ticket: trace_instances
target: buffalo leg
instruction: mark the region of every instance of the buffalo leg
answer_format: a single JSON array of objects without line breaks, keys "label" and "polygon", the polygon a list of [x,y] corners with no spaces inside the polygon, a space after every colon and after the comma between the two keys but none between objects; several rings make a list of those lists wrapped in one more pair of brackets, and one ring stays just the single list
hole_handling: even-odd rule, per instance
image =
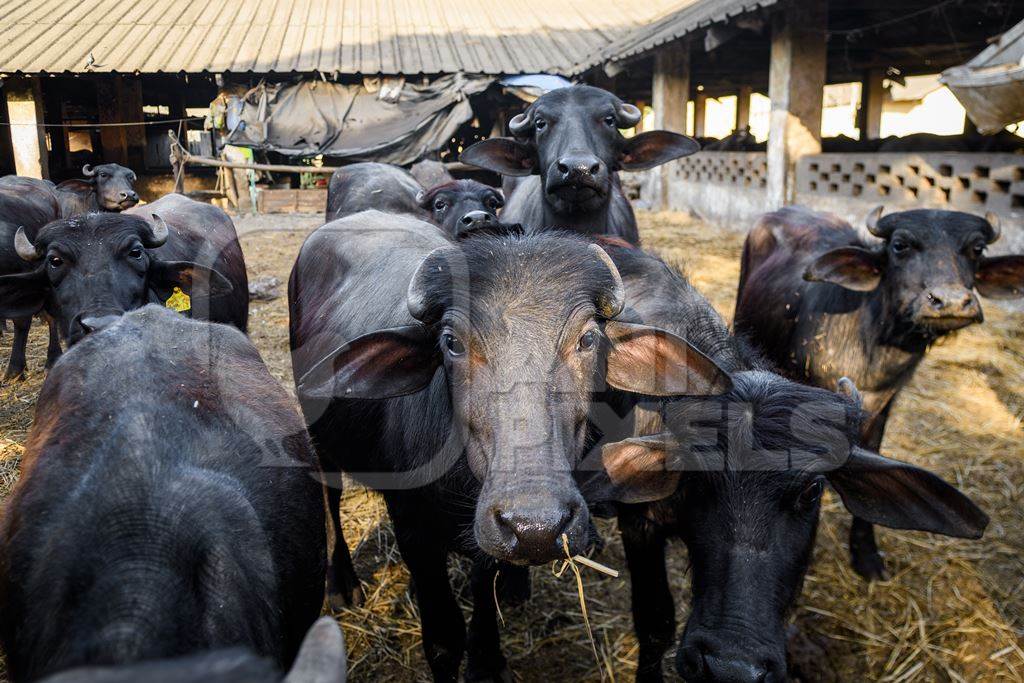
[{"label": "buffalo leg", "polygon": [[624,513],[619,520],[627,564],[630,574],[632,611],[635,630],[639,645],[639,657],[636,680],[644,682],[659,682],[663,680],[662,661],[674,638],[676,625],[674,604],[668,580],[665,558],[665,538],[650,527],[650,522]]},{"label": "buffalo leg", "polygon": [[[853,516],[849,537],[849,547],[852,567],[861,577],[868,581],[886,579],[885,563],[878,549],[873,525],[865,520]],[[866,423],[861,436],[861,440],[864,447],[875,452],[879,451],[892,403],[891,399],[880,412]]]},{"label": "buffalo leg", "polygon": [[48,342],[47,355],[45,366],[46,369],[51,368],[55,362],[59,359],[62,354],[62,350],[61,346],[56,322],[54,319],[47,316],[46,320],[48,327],[49,338]]},{"label": "buffalo leg", "polygon": [[11,352],[9,362],[5,373],[4,380],[10,380],[24,376],[26,365],[26,352],[28,336],[32,321],[31,317],[13,319],[14,333]]},{"label": "buffalo leg", "polygon": [[[473,610],[467,638],[467,665],[465,675],[465,681],[502,681],[511,683],[512,678],[505,659],[500,650],[500,639],[497,622],[495,579],[498,575],[498,565],[490,559],[479,559],[474,562],[470,576]],[[528,570],[526,570],[527,587],[529,578]]]},{"label": "buffalo leg", "polygon": [[447,549],[443,539],[439,538],[435,516],[423,513],[431,507],[411,493],[385,496],[394,527],[400,553],[416,586],[416,601],[419,609],[424,652],[435,682],[455,683],[465,648],[466,631],[464,618],[452,591],[447,572]]},{"label": "buffalo leg", "polygon": [[340,474],[335,482],[329,483],[326,487],[329,512],[334,530],[335,542],[328,571],[327,588],[327,597],[329,606],[336,611],[344,607],[361,605],[363,601],[361,584],[355,571],[349,548],[345,539],[340,520],[340,501],[343,492]]}]

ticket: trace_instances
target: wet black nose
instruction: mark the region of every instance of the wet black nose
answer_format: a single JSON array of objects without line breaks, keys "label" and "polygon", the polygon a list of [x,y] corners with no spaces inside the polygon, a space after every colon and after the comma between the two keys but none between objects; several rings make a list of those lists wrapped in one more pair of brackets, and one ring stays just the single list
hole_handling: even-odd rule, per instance
[{"label": "wet black nose", "polygon": [[134,191],[129,191],[127,192],[120,192],[119,195],[121,200],[124,201],[128,200],[131,201],[138,201],[138,194]]},{"label": "wet black nose", "polygon": [[601,169],[601,161],[592,155],[580,154],[575,155],[567,155],[560,158],[557,163],[557,169],[563,180],[571,180],[587,176],[593,176],[599,173]]},{"label": "wet black nose", "polygon": [[566,536],[569,542],[571,555],[581,552],[589,529],[589,518],[584,505],[577,501],[558,503],[517,504],[506,509],[495,505],[490,508],[490,528],[483,531],[492,538],[487,546],[504,549],[507,557],[498,558],[535,563],[542,563],[564,556],[562,536]]},{"label": "wet black nose", "polygon": [[496,221],[495,217],[491,214],[481,210],[475,210],[469,212],[462,216],[459,222],[462,228],[474,228],[493,225]]},{"label": "wet black nose", "polygon": [[757,648],[753,648],[749,651],[730,648],[716,648],[708,643],[704,642],[698,645],[684,645],[679,651],[677,657],[677,668],[680,675],[690,683],[777,683],[785,679],[784,664],[769,657],[759,658],[756,653]]},{"label": "wet black nose", "polygon": [[102,315],[89,315],[80,317],[77,321],[79,331],[83,334],[87,334],[104,329],[118,320],[120,316],[112,314],[104,314]]}]

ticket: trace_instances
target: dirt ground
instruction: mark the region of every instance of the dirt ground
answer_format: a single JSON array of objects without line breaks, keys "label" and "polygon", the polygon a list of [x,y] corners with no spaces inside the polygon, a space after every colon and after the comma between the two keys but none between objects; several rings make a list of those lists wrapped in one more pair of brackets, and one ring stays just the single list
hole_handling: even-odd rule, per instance
[{"label": "dirt ground", "polygon": [[[892,576],[888,581],[867,586],[849,570],[844,540],[850,520],[836,497],[827,494],[814,562],[793,620],[800,634],[791,645],[805,680],[954,681],[1024,680],[1024,445],[1021,421],[1024,409],[1024,316],[987,305],[985,325],[965,330],[932,351],[897,404],[883,449],[887,454],[928,466],[975,498],[993,518],[987,534],[981,542],[958,541],[925,534],[880,530],[879,537]],[[533,569],[534,599],[524,607],[504,610],[503,647],[516,678],[523,681],[633,679],[637,644],[630,626],[628,576],[615,579],[588,570],[582,577],[600,662],[591,653],[571,572],[559,579],[545,567]],[[401,564],[380,498],[350,485],[342,504],[345,526],[368,597],[363,607],[335,614],[347,633],[352,681],[418,681],[430,679],[421,653],[416,609],[408,594],[408,575]],[[287,340],[286,280],[304,235],[319,223],[314,216],[249,216],[237,218],[251,279],[267,275],[280,279],[280,297],[251,306],[250,333],[274,376],[293,391]],[[641,233],[646,245],[687,270],[695,283],[726,316],[731,316],[742,235],[719,231],[679,214],[641,214]],[[0,386],[0,501],[17,480],[19,459],[43,375],[46,329],[36,325],[31,336],[28,380]],[[688,578],[685,547],[675,545],[670,552],[679,624],[685,623]],[[599,525],[608,543],[599,561],[618,569],[626,567],[613,522]],[[467,594],[466,566],[455,560],[450,567],[454,586],[463,595]],[[7,359],[10,334],[0,339],[0,357]]]}]

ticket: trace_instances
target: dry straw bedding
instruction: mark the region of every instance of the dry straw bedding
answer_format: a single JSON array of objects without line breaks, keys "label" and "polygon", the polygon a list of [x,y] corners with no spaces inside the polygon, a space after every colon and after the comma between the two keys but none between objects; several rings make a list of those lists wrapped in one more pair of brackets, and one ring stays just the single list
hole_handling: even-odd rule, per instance
[{"label": "dry straw bedding", "polygon": [[[989,304],[986,324],[963,331],[931,352],[897,405],[883,447],[888,454],[925,465],[962,486],[993,518],[986,537],[980,542],[955,541],[925,534],[879,531],[892,579],[867,586],[849,569],[844,540],[850,519],[834,496],[827,496],[813,565],[797,608],[791,649],[803,680],[957,681],[1024,680],[1024,455],[1021,419],[1024,414],[1024,314],[1006,312]],[[627,572],[617,579],[583,568],[587,606],[600,664],[596,663],[583,621],[572,571],[557,579],[549,568],[534,568],[534,600],[524,607],[503,610],[502,643],[516,677],[522,681],[632,679],[636,658],[636,642],[631,629]],[[417,612],[380,497],[350,485],[341,505],[345,529],[362,576],[367,580],[365,606],[336,614],[348,637],[352,680],[416,681],[429,679],[420,646]],[[640,215],[644,243],[687,270],[694,282],[726,316],[731,315],[743,235],[720,231],[678,214]],[[42,377],[46,329],[36,325],[31,336],[28,380],[0,387],[0,501],[17,479],[18,462]],[[251,277],[275,275],[284,282],[303,238],[318,223],[314,216],[237,218]],[[252,304],[251,335],[276,378],[292,391],[287,344],[287,303],[284,297]],[[679,623],[685,623],[688,578],[685,548],[677,544],[669,550]],[[611,567],[626,568],[613,522],[600,522],[608,546],[598,560]],[[468,615],[467,563],[453,559],[451,580]],[[0,340],[0,355],[5,360],[11,346],[9,333]]]}]

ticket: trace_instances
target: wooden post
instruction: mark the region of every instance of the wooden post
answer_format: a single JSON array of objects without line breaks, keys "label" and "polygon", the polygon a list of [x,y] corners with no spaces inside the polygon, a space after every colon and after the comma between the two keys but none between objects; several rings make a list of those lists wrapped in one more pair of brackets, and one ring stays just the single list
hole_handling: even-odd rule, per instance
[{"label": "wooden post", "polygon": [[[47,131],[49,140],[50,151],[49,158],[51,164],[50,173],[59,177],[62,171],[68,168],[69,164],[67,129],[63,124],[62,99],[62,90],[53,79],[47,79],[48,86],[43,91],[44,122],[48,125]],[[72,169],[77,173],[81,169]]]},{"label": "wooden post", "polygon": [[769,96],[771,100],[771,118],[767,154],[767,196],[769,209],[775,209],[794,201],[796,188],[796,164],[801,156],[821,153],[821,126],[827,55],[826,50],[827,0],[796,0],[774,16],[769,81]]},{"label": "wooden post", "polygon": [[690,89],[689,46],[687,42],[677,42],[664,47],[655,54],[655,61],[652,88],[652,107],[654,111],[654,128],[680,133],[686,133],[686,112]]},{"label": "wooden post", "polygon": [[0,90],[0,176],[12,174],[16,173],[14,152],[12,138],[13,131],[9,124],[10,120],[8,113],[8,109],[4,90]]},{"label": "wooden post", "polygon": [[[142,81],[140,76],[122,76],[121,121],[135,123],[144,123]],[[133,125],[125,128],[128,166],[137,171],[143,170],[145,165],[146,135],[146,127],[142,125]]]},{"label": "wooden post", "polygon": [[[119,75],[100,77],[96,84],[97,107],[100,124],[111,124],[122,123],[122,112],[123,82]],[[115,125],[101,125],[100,130],[100,136],[103,162],[128,166],[128,151],[127,132],[125,126]]]},{"label": "wooden post", "polygon": [[706,111],[707,95],[702,92],[698,92],[694,99],[694,136],[698,138],[705,137],[706,129]]},{"label": "wooden post", "polygon": [[881,125],[885,92],[883,84],[883,80],[886,73],[884,69],[874,68],[867,71],[862,81],[861,98],[860,107],[858,113],[858,124],[861,139],[879,139],[881,135]]},{"label": "wooden post", "polygon": [[8,79],[4,83],[8,113],[11,125],[10,130],[16,173],[20,175],[38,178],[49,178],[49,172],[45,129],[42,125],[44,121],[41,83],[39,77],[21,77]]},{"label": "wooden post", "polygon": [[174,182],[173,192],[179,194],[184,193],[184,180],[185,164],[182,155],[178,138],[173,130],[169,130],[168,135],[170,142],[170,160]]},{"label": "wooden post", "polygon": [[751,97],[753,91],[752,87],[748,85],[741,86],[737,94],[737,101],[735,125],[735,130],[738,131],[749,127]]},{"label": "wooden post", "polygon": [[637,106],[641,113],[641,117],[640,121],[636,124],[635,129],[636,134],[642,133],[644,129],[644,123],[643,116],[644,110],[646,106],[646,102],[642,100],[638,100],[634,106]]},{"label": "wooden post", "polygon": [[[690,45],[685,39],[665,46],[655,53],[655,59],[652,86],[652,106],[654,113],[654,128],[685,134],[687,121],[687,104],[690,92]],[[651,207],[662,210],[669,208],[668,196],[670,164],[663,164],[655,171],[658,175],[657,189],[652,192]]]}]

